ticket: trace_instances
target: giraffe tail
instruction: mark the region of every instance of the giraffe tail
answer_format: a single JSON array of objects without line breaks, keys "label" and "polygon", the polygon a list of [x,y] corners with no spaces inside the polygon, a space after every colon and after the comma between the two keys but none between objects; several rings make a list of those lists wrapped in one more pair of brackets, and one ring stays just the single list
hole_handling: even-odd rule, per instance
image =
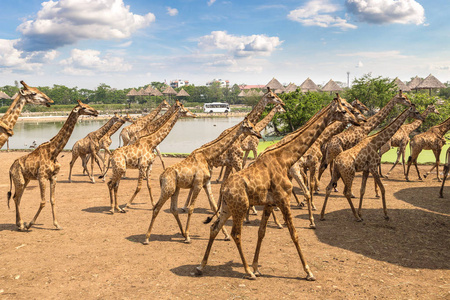
[{"label": "giraffe tail", "polygon": [[207,219],[202,223],[206,224],[210,223],[215,216],[217,215],[221,208],[221,205],[223,200],[222,193],[221,193],[219,197],[219,201],[217,210],[214,213],[211,217],[207,217]]},{"label": "giraffe tail", "polygon": [[12,193],[11,194],[12,186],[12,175],[10,171],[9,175],[10,179],[10,189],[7,193],[7,204],[9,210],[10,208],[10,201]]}]

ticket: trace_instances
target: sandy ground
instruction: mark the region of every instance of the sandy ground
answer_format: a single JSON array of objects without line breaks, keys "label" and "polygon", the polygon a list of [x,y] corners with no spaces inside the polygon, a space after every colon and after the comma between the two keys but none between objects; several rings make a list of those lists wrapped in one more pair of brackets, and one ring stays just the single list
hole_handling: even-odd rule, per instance
[{"label": "sandy ground", "polygon": [[[195,268],[201,261],[209,236],[209,226],[202,223],[211,214],[205,193],[200,194],[191,225],[192,244],[185,244],[167,203],[158,217],[148,247],[142,244],[152,213],[148,193],[145,186],[137,197],[134,206],[124,214],[109,215],[109,199],[107,185],[99,180],[94,185],[81,175],[81,164],[77,160],[72,183],[67,182],[71,152],[62,152],[59,159],[62,165],[56,190],[58,220],[63,230],[53,230],[50,203],[45,207],[35,226],[28,232],[16,231],[14,205],[8,210],[6,206],[6,193],[9,189],[8,170],[14,159],[26,154],[22,152],[0,152],[0,191],[4,204],[4,212],[0,216],[0,299],[151,299],[157,298],[282,299],[372,299],[377,298],[400,299],[450,299],[450,186],[445,191],[445,199],[438,199],[439,184],[434,177],[418,182],[415,173],[410,177],[415,182],[405,183],[398,168],[385,183],[390,220],[384,221],[380,200],[374,197],[373,181],[369,179],[364,206],[364,223],[355,222],[348,205],[341,192],[331,194],[326,221],[320,221],[315,211],[317,230],[308,229],[307,210],[294,209],[295,202],[292,198],[294,222],[299,233],[301,246],[317,281],[308,283],[287,229],[277,229],[270,219],[259,260],[263,276],[254,281],[242,279],[244,272],[238,252],[233,241],[224,241],[221,232],[213,247],[208,265],[202,278],[194,275]],[[39,206],[39,189],[36,181],[32,181],[25,191],[20,208],[24,221],[29,222]],[[243,246],[247,260],[251,263],[257,239],[259,217],[251,216],[252,222],[243,229]],[[131,169],[120,185],[119,192],[120,202],[125,204],[135,189],[137,172]],[[156,161],[151,177],[154,198],[159,198],[159,174],[163,171],[160,162]],[[315,198],[318,209],[322,206],[324,188],[329,179],[328,170],[321,184],[321,194]],[[181,158],[164,158],[167,166],[177,163]],[[359,195],[360,175],[354,182],[354,194]],[[184,203],[187,193],[186,189],[180,194],[179,207]],[[218,198],[220,184],[213,184],[214,196]],[[219,173],[216,168],[212,179]],[[384,165],[382,170],[387,171],[388,165]],[[183,223],[187,216],[181,215]]]}]

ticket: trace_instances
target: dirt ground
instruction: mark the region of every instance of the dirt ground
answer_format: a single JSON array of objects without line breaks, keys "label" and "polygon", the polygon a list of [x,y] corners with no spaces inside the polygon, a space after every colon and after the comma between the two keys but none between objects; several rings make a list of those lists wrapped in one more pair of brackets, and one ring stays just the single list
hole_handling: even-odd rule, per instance
[{"label": "dirt ground", "polygon": [[[58,220],[63,230],[54,230],[49,202],[42,212],[35,226],[27,232],[16,231],[14,205],[8,210],[6,204],[6,194],[9,189],[8,169],[15,159],[25,154],[24,152],[0,152],[0,190],[4,211],[0,216],[0,299],[151,299],[157,298],[281,299],[371,299],[378,298],[401,299],[450,299],[450,185],[445,189],[445,199],[438,199],[439,184],[434,176],[419,183],[413,169],[410,183],[404,182],[400,166],[385,183],[390,221],[384,221],[380,199],[374,198],[373,181],[369,179],[363,210],[364,223],[355,222],[348,205],[341,192],[332,194],[327,210],[326,221],[319,221],[319,211],[322,206],[325,186],[329,179],[328,170],[321,184],[321,192],[315,199],[318,209],[315,213],[317,230],[308,229],[307,210],[294,209],[295,202],[292,198],[294,221],[300,237],[300,244],[317,281],[308,282],[287,229],[277,229],[271,219],[263,243],[259,263],[263,276],[254,281],[242,279],[244,272],[234,241],[224,241],[221,232],[213,247],[209,262],[202,277],[195,276],[194,271],[201,261],[209,236],[209,226],[202,223],[211,214],[205,192],[200,194],[191,225],[192,244],[185,244],[167,203],[158,217],[148,247],[142,244],[152,213],[147,189],[145,185],[135,201],[135,205],[124,214],[109,215],[109,199],[107,185],[99,180],[94,185],[81,175],[81,162],[77,161],[70,184],[67,180],[71,153],[65,151],[60,155],[61,169],[56,190]],[[32,181],[25,191],[21,205],[21,213],[25,222],[30,222],[40,203],[39,189],[36,181]],[[251,263],[256,245],[259,217],[251,216],[252,222],[243,229],[243,246],[247,261]],[[119,189],[120,202],[124,204],[135,190],[137,170],[129,170]],[[159,174],[163,171],[160,162],[156,161],[151,174],[151,183],[155,200],[159,197]],[[361,175],[357,176],[352,190],[358,197]],[[183,205],[189,191],[183,190],[179,198],[179,206]],[[177,163],[181,158],[164,158],[167,166]],[[218,199],[220,184],[213,184],[214,196]],[[384,173],[391,166],[383,165]],[[217,168],[212,176],[216,179],[218,172]],[[342,190],[342,181],[337,185]],[[421,170],[430,168],[422,165]]]}]

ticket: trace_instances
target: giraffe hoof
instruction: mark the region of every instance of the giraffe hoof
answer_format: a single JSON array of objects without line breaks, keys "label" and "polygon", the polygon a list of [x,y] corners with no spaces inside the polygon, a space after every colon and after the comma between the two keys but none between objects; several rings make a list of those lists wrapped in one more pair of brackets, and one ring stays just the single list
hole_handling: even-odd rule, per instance
[{"label": "giraffe hoof", "polygon": [[149,245],[149,241],[147,238],[143,243],[143,245]]},{"label": "giraffe hoof", "polygon": [[316,225],[314,224],[310,224],[309,227],[311,229],[316,229]]},{"label": "giraffe hoof", "polygon": [[226,236],[224,239],[224,241],[230,241],[231,240],[230,236]]},{"label": "giraffe hoof", "polygon": [[200,276],[203,275],[203,272],[201,268],[200,267],[196,267],[196,275]]},{"label": "giraffe hoof", "polygon": [[360,218],[355,221],[359,222],[363,222],[363,220],[364,219]]},{"label": "giraffe hoof", "polygon": [[280,225],[277,225],[278,230],[279,229],[283,229],[284,228],[283,225],[279,224]]},{"label": "giraffe hoof", "polygon": [[262,275],[262,273],[258,270],[254,270],[254,275],[257,277],[261,277]]},{"label": "giraffe hoof", "polygon": [[423,177],[426,178],[427,178],[428,174],[424,174]]},{"label": "giraffe hoof", "polygon": [[257,278],[254,273],[248,273],[250,274],[246,274],[242,277],[245,279],[252,280],[256,280]]},{"label": "giraffe hoof", "polygon": [[316,279],[314,275],[310,274],[308,274],[306,278],[307,281],[316,281]]},{"label": "giraffe hoof", "polygon": [[190,238],[186,238],[184,242],[186,244],[191,244],[192,243]]},{"label": "giraffe hoof", "polygon": [[385,216],[384,218],[387,222],[388,221],[390,220],[389,216]]},{"label": "giraffe hoof", "polygon": [[376,198],[380,198],[380,196],[379,195],[375,195]]},{"label": "giraffe hoof", "polygon": [[120,213],[125,213],[127,212],[123,209],[119,210]]}]

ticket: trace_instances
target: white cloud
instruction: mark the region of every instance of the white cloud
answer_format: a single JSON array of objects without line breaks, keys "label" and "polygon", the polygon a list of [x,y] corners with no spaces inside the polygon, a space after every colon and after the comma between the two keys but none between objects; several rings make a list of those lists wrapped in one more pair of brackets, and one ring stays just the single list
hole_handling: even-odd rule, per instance
[{"label": "white cloud", "polygon": [[143,16],[131,13],[129,6],[124,5],[123,0],[62,0],[56,1],[50,0],[42,3],[42,7],[35,19],[28,20],[19,25],[18,29],[23,35],[20,44],[23,50],[30,51],[54,49],[66,45],[73,44],[80,40],[87,39],[100,39],[104,40],[113,39],[121,39],[130,37],[132,33],[139,29],[143,28],[155,21],[155,17],[151,12]]},{"label": "white cloud", "polygon": [[210,6],[216,2],[216,0],[208,0],[207,3],[208,6]]},{"label": "white cloud", "polygon": [[89,50],[72,49],[71,56],[67,59],[60,61],[60,64],[64,66],[63,73],[75,75],[93,75],[98,73],[113,72],[125,72],[131,70],[131,65],[126,63],[122,58],[109,55],[100,56],[100,51],[87,49]]},{"label": "white cloud", "polygon": [[392,50],[390,51],[380,51],[378,52],[374,51],[360,52],[346,53],[338,54],[338,56],[352,56],[350,57],[356,56],[368,58],[394,58],[398,59],[403,58],[411,58],[411,56],[403,55],[402,55],[400,51],[396,50]]},{"label": "white cloud", "polygon": [[41,55],[49,59],[53,59],[57,52],[43,52],[27,54],[20,50],[16,48],[17,40],[12,40],[0,39],[0,68],[3,71],[11,71],[15,70],[24,71],[35,71],[41,68],[43,64],[35,62],[36,55]]},{"label": "white cloud", "polygon": [[393,23],[408,24],[410,23],[418,25],[423,24],[425,20],[424,8],[415,0],[346,0],[346,5],[349,11],[359,18],[359,20],[363,22],[379,24],[386,24]]},{"label": "white cloud", "polygon": [[311,0],[303,6],[289,12],[288,19],[298,22],[306,26],[332,27],[336,27],[344,30],[347,29],[354,29],[358,27],[354,25],[349,23],[348,23],[346,19],[336,16],[336,12],[342,9],[328,0]]},{"label": "white cloud", "polygon": [[225,50],[235,57],[248,57],[256,55],[263,56],[268,56],[280,46],[283,41],[280,41],[278,37],[269,37],[265,35],[237,36],[228,34],[226,31],[214,31],[209,35],[200,37],[198,45],[200,49],[209,50]]},{"label": "white cloud", "polygon": [[167,7],[167,14],[170,16],[174,16],[178,15],[178,10],[175,8]]},{"label": "white cloud", "polygon": [[363,61],[359,61],[357,65],[354,67],[359,68],[361,68],[365,65],[361,62]]}]

